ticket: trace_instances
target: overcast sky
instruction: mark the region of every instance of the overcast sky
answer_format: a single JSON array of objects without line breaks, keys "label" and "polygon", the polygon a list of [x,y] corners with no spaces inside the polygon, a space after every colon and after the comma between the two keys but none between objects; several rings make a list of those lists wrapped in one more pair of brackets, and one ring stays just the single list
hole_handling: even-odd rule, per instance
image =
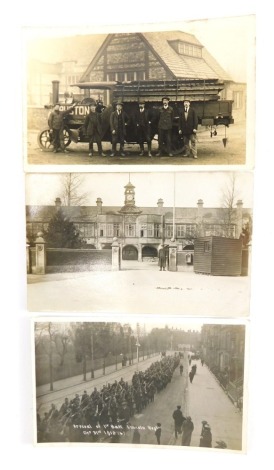
[{"label": "overcast sky", "polygon": [[[80,174],[82,181],[80,193],[88,193],[87,205],[95,205],[97,197],[101,197],[105,206],[114,205],[122,206],[124,202],[124,186],[130,181],[135,187],[135,201],[137,206],[156,206],[159,198],[164,199],[164,207],[173,206],[174,200],[174,184],[175,186],[175,204],[179,207],[191,207],[196,206],[198,199],[203,199],[205,207],[219,207],[222,203],[224,189],[230,186],[231,173],[227,172],[209,171],[211,172],[198,172],[132,173],[88,173]],[[26,174],[26,205],[53,205],[56,197],[62,197],[62,174]],[[253,172],[235,172],[236,177],[237,199],[242,199],[245,207],[253,207]]]}]

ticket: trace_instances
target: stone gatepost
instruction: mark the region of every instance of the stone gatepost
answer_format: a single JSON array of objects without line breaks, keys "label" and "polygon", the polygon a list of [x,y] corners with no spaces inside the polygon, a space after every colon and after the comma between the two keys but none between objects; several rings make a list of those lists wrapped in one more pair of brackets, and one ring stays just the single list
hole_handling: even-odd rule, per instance
[{"label": "stone gatepost", "polygon": [[112,271],[116,271],[120,270],[120,264],[121,266],[120,257],[120,247],[119,245],[117,237],[113,238],[112,249]]},{"label": "stone gatepost", "polygon": [[142,244],[139,244],[138,247],[138,261],[141,262],[142,262]]},{"label": "stone gatepost", "polygon": [[177,247],[176,243],[174,239],[171,239],[171,241],[169,245],[169,271],[177,271]]},{"label": "stone gatepost", "polygon": [[41,232],[39,232],[35,241],[36,249],[36,266],[35,273],[38,274],[45,274],[46,272],[46,243],[43,237]]}]

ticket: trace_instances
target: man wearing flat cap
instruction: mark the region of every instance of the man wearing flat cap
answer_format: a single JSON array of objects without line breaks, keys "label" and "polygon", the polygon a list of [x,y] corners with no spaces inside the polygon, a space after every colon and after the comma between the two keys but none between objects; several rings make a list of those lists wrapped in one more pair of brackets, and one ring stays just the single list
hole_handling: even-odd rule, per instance
[{"label": "man wearing flat cap", "polygon": [[112,150],[111,157],[115,156],[117,143],[121,144],[120,145],[120,152],[121,156],[125,156],[124,149],[124,144],[126,136],[126,127],[128,119],[126,114],[123,109],[123,103],[117,102],[115,106],[116,110],[111,113],[110,118],[110,126],[112,137]]},{"label": "man wearing flat cap", "polygon": [[139,102],[137,113],[136,111],[134,122],[135,120],[136,129],[137,141],[140,147],[140,156],[143,156],[145,152],[144,147],[144,143],[147,142],[148,152],[148,156],[152,158],[151,149],[151,126],[152,116],[150,110],[145,108],[145,104],[144,100]]},{"label": "man wearing flat cap", "polygon": [[155,156],[162,156],[163,152],[164,145],[166,145],[168,155],[171,157],[173,156],[171,149],[172,134],[172,130],[174,113],[172,107],[169,106],[169,98],[165,96],[162,99],[162,106],[160,109],[158,128],[158,136],[159,148],[158,152]]},{"label": "man wearing flat cap", "polygon": [[190,99],[186,98],[183,103],[183,109],[180,114],[179,121],[179,134],[182,134],[183,138],[184,146],[184,151],[183,156],[191,157],[197,159],[197,136],[196,136],[198,125],[198,117],[196,112],[193,107],[191,107]]}]

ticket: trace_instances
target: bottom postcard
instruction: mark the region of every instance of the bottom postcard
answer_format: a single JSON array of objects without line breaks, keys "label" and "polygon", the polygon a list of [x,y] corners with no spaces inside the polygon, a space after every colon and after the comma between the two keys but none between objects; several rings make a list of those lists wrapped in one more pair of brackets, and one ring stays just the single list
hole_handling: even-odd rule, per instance
[{"label": "bottom postcard", "polygon": [[241,452],[245,450],[244,423],[246,376],[247,325],[240,323],[209,323],[176,318],[154,323],[146,320],[132,323],[101,321],[50,319],[41,318],[32,322],[35,347],[34,361],[36,398],[35,435],[35,445],[64,445],[70,443],[92,445],[126,445],[179,446],[228,450]]}]

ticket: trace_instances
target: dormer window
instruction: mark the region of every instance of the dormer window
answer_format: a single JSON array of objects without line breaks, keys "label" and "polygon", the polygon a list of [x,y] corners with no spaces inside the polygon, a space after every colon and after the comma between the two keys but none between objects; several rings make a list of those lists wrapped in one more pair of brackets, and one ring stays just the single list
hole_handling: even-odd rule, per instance
[{"label": "dormer window", "polygon": [[169,43],[174,50],[179,54],[193,57],[202,58],[202,47],[195,44],[193,44],[179,40],[174,40],[176,41],[169,41]]}]

